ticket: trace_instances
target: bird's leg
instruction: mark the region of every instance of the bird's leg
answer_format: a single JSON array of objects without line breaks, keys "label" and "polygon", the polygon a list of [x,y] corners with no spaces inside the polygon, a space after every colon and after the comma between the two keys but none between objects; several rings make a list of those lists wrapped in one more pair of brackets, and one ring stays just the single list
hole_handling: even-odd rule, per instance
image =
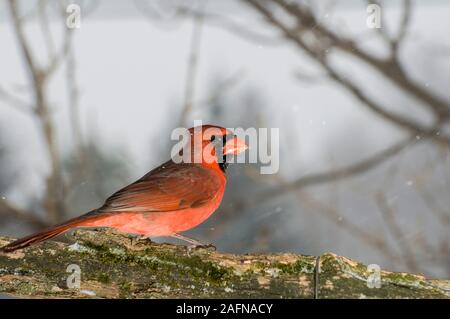
[{"label": "bird's leg", "polygon": [[206,245],[201,242],[196,240],[182,235],[176,233],[170,236],[184,241],[189,243],[194,246],[204,246]]},{"label": "bird's leg", "polygon": [[195,248],[213,248],[215,251],[216,247],[214,245],[210,244],[205,244],[199,241],[182,235],[177,233],[174,234],[170,236],[181,240],[182,240],[191,244],[188,248],[190,249]]}]

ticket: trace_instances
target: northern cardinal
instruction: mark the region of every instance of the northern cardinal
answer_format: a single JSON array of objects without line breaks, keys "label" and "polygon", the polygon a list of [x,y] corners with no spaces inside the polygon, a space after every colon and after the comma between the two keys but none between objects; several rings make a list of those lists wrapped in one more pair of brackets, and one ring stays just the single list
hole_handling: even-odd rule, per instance
[{"label": "northern cardinal", "polygon": [[[142,237],[170,236],[186,241],[195,246],[203,245],[195,240],[181,235],[180,232],[188,230],[198,225],[207,219],[219,206],[222,200],[225,189],[226,179],[225,170],[228,163],[220,158],[230,154],[236,155],[247,149],[247,144],[224,128],[210,125],[205,125],[189,129],[190,141],[181,149],[180,154],[187,152],[194,158],[194,154],[200,154],[200,162],[176,162],[171,159],[148,173],[138,180],[118,191],[108,198],[102,206],[85,214],[26,237],[17,240],[1,248],[0,251],[11,252],[44,241],[76,227],[103,227],[112,228],[125,233],[136,234]],[[211,152],[203,152],[207,147]],[[221,147],[218,152],[215,147]]]}]

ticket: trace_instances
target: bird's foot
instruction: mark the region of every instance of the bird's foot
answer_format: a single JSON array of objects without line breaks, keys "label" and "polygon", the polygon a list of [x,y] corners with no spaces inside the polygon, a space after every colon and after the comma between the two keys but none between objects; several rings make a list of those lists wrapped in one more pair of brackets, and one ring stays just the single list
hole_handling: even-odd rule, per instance
[{"label": "bird's foot", "polygon": [[215,252],[216,248],[213,244],[205,244],[197,240],[178,234],[175,234],[171,236],[189,243],[191,245],[187,246],[188,251],[192,251],[194,249],[211,249]]},{"label": "bird's foot", "polygon": [[212,244],[206,244],[194,245],[195,244],[187,246],[188,251],[191,251],[197,249],[203,249],[207,250],[216,251],[216,246]]},{"label": "bird's foot", "polygon": [[144,235],[130,235],[131,246],[135,246],[141,242],[146,241],[149,243],[153,242],[149,239],[151,238]]}]

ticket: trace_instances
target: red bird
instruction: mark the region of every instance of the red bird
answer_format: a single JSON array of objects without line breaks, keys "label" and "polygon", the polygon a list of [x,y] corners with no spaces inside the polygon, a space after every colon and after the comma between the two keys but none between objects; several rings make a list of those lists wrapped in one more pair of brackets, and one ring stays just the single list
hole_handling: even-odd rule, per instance
[{"label": "red bird", "polygon": [[[246,144],[225,128],[209,125],[189,129],[190,141],[181,149],[180,155],[190,154],[191,162],[186,161],[179,163],[171,159],[148,173],[138,180],[118,191],[108,198],[101,207],[85,214],[42,231],[17,240],[1,248],[2,252],[11,252],[51,238],[75,227],[105,227],[112,228],[125,233],[136,234],[143,238],[148,237],[169,236],[184,240],[196,246],[203,245],[199,242],[181,235],[180,232],[188,230],[202,223],[219,207],[224,194],[226,182],[226,155],[232,154],[236,155],[248,148]],[[200,161],[192,161],[200,153]],[[222,148],[216,153],[216,147]]]}]

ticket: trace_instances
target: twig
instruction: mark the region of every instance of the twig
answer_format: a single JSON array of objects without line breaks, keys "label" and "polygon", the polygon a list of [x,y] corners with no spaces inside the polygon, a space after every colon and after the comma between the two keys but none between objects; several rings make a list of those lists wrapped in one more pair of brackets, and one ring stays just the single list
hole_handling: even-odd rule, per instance
[{"label": "twig", "polygon": [[27,71],[29,72],[35,97],[35,113],[39,122],[46,146],[48,155],[50,159],[50,174],[47,178],[46,207],[49,220],[53,222],[57,222],[59,218],[64,212],[64,206],[62,202],[62,180],[60,166],[60,160],[55,138],[55,131],[48,103],[46,89],[47,88],[48,76],[53,72],[50,72],[56,64],[51,62],[49,67],[43,68],[38,65],[34,56],[29,42],[25,35],[23,28],[23,21],[20,17],[16,0],[9,0],[9,9],[12,19],[15,33],[26,62]]},{"label": "twig", "polygon": [[417,264],[415,259],[414,254],[410,247],[405,241],[405,237],[402,230],[397,223],[393,209],[389,206],[383,193],[379,192],[376,195],[376,202],[379,208],[379,210],[383,215],[383,219],[389,231],[400,248],[405,259],[409,267],[417,272]]},{"label": "twig", "polygon": [[[170,19],[174,21],[181,18],[190,18],[195,17],[201,14],[203,17],[205,23],[214,27],[220,28],[244,39],[250,42],[253,42],[259,45],[265,45],[274,46],[283,44],[283,40],[277,37],[272,37],[250,29],[242,23],[238,22],[227,16],[205,11],[206,10],[199,10],[195,8],[188,7],[184,5],[180,5],[175,10],[174,16]],[[157,21],[161,21],[164,19],[150,8],[147,1],[134,0],[135,5],[141,14],[145,16],[149,22]]]},{"label": "twig", "polygon": [[[63,22],[63,38],[62,45],[57,54],[54,53],[54,49],[52,50],[49,49],[50,55],[49,63],[45,70],[46,75],[49,76],[54,72],[55,72],[65,59],[70,52],[72,43],[73,29],[69,28]],[[63,4],[64,3],[60,3],[60,9],[62,18],[64,21],[65,13],[65,8]],[[46,34],[46,38],[52,39],[51,33],[48,27],[44,29]],[[47,42],[53,43],[53,39],[52,41],[47,41]]]},{"label": "twig", "polygon": [[[259,45],[271,45],[269,46],[279,45],[283,44],[283,40],[277,37],[272,37],[259,33],[248,28],[241,24],[226,16],[212,13],[208,13],[204,12],[203,14],[205,23],[218,27],[230,32],[234,35],[244,38],[245,40],[253,42]],[[201,13],[197,10],[185,7],[180,7],[179,10],[180,15],[195,16]]]},{"label": "twig", "polygon": [[179,122],[181,126],[185,125],[188,117],[194,106],[193,105],[195,94],[198,66],[199,55],[200,53],[201,37],[203,22],[203,15],[200,13],[194,17],[193,29],[191,38],[189,58],[188,59],[188,66],[186,78],[185,89],[185,95],[184,106],[182,110]]},{"label": "twig", "polygon": [[[372,55],[358,47],[353,40],[336,34],[323,25],[317,22],[316,18],[305,8],[296,3],[283,0],[273,0],[265,2],[254,0],[242,0],[261,13],[266,19],[271,24],[280,30],[286,38],[294,43],[314,60],[327,69],[328,73],[338,82],[350,89],[350,92],[354,94],[357,90],[351,88],[357,86],[346,79],[346,83],[341,83],[342,78],[326,61],[326,52],[332,48],[336,48],[358,59],[367,64],[412,96],[423,102],[424,105],[435,114],[438,122],[442,122],[450,119],[450,103],[441,98],[436,96],[431,92],[407,76],[402,67],[396,60],[379,58]],[[273,14],[273,10],[268,9],[266,5],[268,2],[275,3],[297,20],[298,24],[295,28],[289,27]],[[384,116],[389,115],[388,119],[393,120],[399,120],[401,125],[408,124],[415,124],[405,118],[388,114],[384,111],[379,113]],[[309,36],[307,41],[301,36],[307,32]],[[382,108],[377,108],[377,111],[382,111]],[[376,104],[373,100],[371,104]]]},{"label": "twig", "polygon": [[373,235],[365,231],[359,226],[344,218],[340,218],[341,216],[334,207],[327,205],[313,197],[312,195],[304,191],[299,191],[297,197],[301,204],[306,204],[313,208],[317,212],[322,213],[320,214],[344,229],[353,236],[361,240],[368,245],[376,249],[394,262],[402,261],[394,252],[392,252],[384,239],[378,236]]},{"label": "twig", "polygon": [[366,172],[376,167],[399,153],[409,146],[414,145],[415,137],[410,137],[399,142],[388,148],[365,159],[341,168],[329,171],[303,176],[296,180],[282,184],[283,188],[272,189],[263,194],[260,199],[262,200],[281,195],[287,190],[296,190],[301,188],[318,184],[346,179]]}]

